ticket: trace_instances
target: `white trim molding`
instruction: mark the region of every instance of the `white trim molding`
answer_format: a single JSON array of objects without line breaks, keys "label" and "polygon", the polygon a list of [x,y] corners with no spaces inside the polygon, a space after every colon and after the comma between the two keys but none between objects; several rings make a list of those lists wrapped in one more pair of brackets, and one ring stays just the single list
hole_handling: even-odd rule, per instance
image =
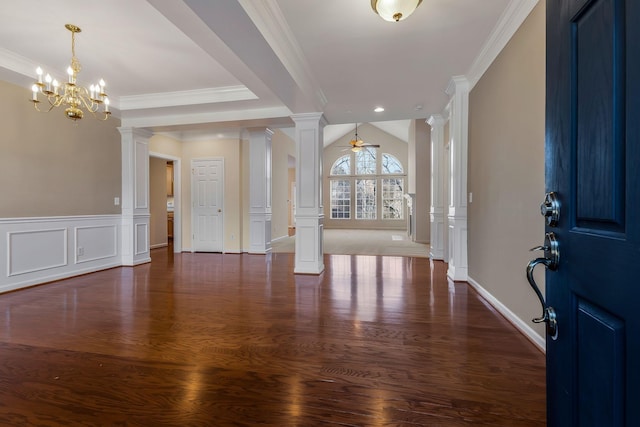
[{"label": "white trim molding", "polygon": [[524,321],[514,313],[505,305],[482,286],[475,280],[469,277],[468,282],[479,294],[512,324],[542,352],[546,354],[546,339],[538,334],[528,323]]}]

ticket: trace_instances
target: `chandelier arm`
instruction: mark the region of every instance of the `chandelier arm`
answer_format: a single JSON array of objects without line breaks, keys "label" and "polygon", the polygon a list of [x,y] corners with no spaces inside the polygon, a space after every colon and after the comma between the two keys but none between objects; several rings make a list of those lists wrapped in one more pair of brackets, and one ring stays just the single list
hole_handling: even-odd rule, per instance
[{"label": "chandelier arm", "polygon": [[[81,101],[85,109],[92,114],[93,117],[98,120],[105,121],[108,119],[111,113],[107,111],[103,111],[100,116],[98,115],[99,111],[99,107],[102,102],[101,101],[95,102],[89,97],[90,101],[87,101],[86,94],[79,94],[78,97]],[[85,91],[86,93],[86,88],[83,88]]]},{"label": "chandelier arm", "polygon": [[80,87],[78,91],[77,96],[80,100],[83,105],[89,112],[94,113],[98,111],[99,107],[99,103],[94,101],[90,96],[88,92],[85,87]]}]

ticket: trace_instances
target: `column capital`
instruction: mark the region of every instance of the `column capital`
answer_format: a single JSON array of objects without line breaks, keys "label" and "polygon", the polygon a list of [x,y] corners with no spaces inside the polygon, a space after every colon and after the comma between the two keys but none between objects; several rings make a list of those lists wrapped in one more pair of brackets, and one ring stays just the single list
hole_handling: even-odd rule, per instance
[{"label": "column capital", "polygon": [[250,128],[246,128],[246,131],[250,134],[262,134],[268,137],[270,137],[274,135],[275,131],[267,127],[254,127]]},{"label": "column capital", "polygon": [[470,90],[470,83],[466,76],[459,75],[457,76],[453,76],[450,80],[447,88],[445,92],[451,97],[457,94],[468,93]]},{"label": "column capital", "polygon": [[304,123],[318,123],[322,127],[326,126],[328,123],[322,112],[314,112],[312,113],[304,113],[294,114],[290,116],[296,125]]},{"label": "column capital", "polygon": [[440,114],[433,114],[435,115],[431,115],[427,120],[426,118],[426,123],[430,125],[433,128],[442,126],[446,123],[446,119]]},{"label": "column capital", "polygon": [[120,132],[121,136],[133,136],[148,140],[154,135],[154,133],[145,129],[128,127],[117,127],[118,131]]}]

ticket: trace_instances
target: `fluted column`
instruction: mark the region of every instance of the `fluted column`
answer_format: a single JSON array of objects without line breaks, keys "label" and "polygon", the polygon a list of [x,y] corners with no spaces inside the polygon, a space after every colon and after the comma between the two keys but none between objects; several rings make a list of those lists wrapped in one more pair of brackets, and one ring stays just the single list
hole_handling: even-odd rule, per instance
[{"label": "fluted column", "polygon": [[132,128],[119,128],[121,135],[122,179],[122,212],[121,235],[122,261],[123,265],[131,266],[151,261],[150,257],[149,236],[150,211],[149,204],[149,151],[148,144],[152,133],[144,130]]},{"label": "fluted column", "polygon": [[266,127],[260,130],[250,130],[250,203],[249,208],[250,224],[249,228],[250,238],[250,244],[249,253],[265,254],[271,251],[272,189],[272,136],[274,132]]},{"label": "fluted column", "polygon": [[324,219],[322,182],[323,164],[323,128],[327,124],[321,113],[306,113],[291,116],[295,123],[296,161],[296,206],[295,219],[296,223],[295,246],[295,262],[294,273],[305,274],[320,274],[324,270],[323,255],[323,225]]},{"label": "fluted column", "polygon": [[444,260],[444,244],[445,222],[444,199],[442,181],[447,178],[443,176],[444,168],[442,167],[445,160],[444,151],[444,126],[446,121],[442,115],[433,115],[426,121],[431,127],[431,194],[430,217],[430,258],[438,260]]},{"label": "fluted column", "polygon": [[449,243],[449,252],[450,256],[447,275],[454,281],[466,281],[468,277],[467,236],[467,169],[468,147],[468,102],[470,87],[468,80],[463,76],[454,76],[447,89],[447,94],[451,97],[450,104],[450,123],[450,192],[451,196],[448,211]]}]

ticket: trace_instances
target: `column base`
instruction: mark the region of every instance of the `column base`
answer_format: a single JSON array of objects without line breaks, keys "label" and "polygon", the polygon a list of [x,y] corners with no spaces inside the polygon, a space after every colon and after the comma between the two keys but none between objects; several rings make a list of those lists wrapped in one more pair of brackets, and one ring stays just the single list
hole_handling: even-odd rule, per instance
[{"label": "column base", "polygon": [[149,262],[151,261],[150,255],[149,238],[149,228],[150,214],[136,214],[132,215],[122,215],[121,236],[122,266],[133,266]]},{"label": "column base", "polygon": [[430,216],[430,258],[437,260],[444,260],[444,213],[431,213]]},{"label": "column base", "polygon": [[272,249],[271,244],[271,221],[272,215],[269,213],[250,213],[250,245],[248,253],[253,254],[265,254],[270,253]]},{"label": "column base", "polygon": [[467,239],[467,220],[466,216],[448,216],[449,232],[449,253],[450,257],[448,267],[447,276],[454,281],[467,281],[468,277]]},{"label": "column base", "polygon": [[323,217],[304,217],[296,216],[295,253],[295,259],[294,274],[306,274],[319,275],[324,271],[323,252]]}]

